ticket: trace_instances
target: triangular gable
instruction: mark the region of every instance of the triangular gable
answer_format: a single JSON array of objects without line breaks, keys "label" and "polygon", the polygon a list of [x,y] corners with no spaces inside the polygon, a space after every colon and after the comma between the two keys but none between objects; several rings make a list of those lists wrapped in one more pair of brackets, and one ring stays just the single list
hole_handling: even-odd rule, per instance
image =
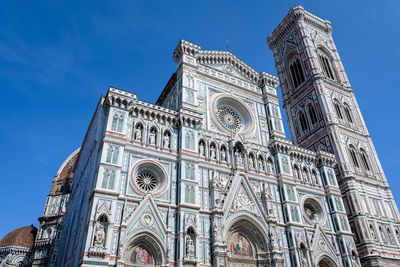
[{"label": "triangular gable", "polygon": [[158,233],[165,238],[167,229],[162,217],[155,202],[149,193],[140,203],[138,207],[130,214],[123,224],[127,226],[127,236],[133,235],[135,232],[149,230],[147,231]]},{"label": "triangular gable", "polygon": [[232,214],[239,211],[243,211],[248,212],[257,217],[262,217],[266,220],[266,215],[263,209],[254,192],[250,183],[246,177],[242,175],[237,175],[229,191],[225,200],[223,209],[225,210],[225,218],[229,217]]},{"label": "triangular gable", "polygon": [[325,234],[320,226],[317,226],[314,235],[312,242],[311,250],[312,250],[314,260],[315,259],[319,259],[322,255],[327,255],[332,258],[332,259],[337,260],[335,249]]}]

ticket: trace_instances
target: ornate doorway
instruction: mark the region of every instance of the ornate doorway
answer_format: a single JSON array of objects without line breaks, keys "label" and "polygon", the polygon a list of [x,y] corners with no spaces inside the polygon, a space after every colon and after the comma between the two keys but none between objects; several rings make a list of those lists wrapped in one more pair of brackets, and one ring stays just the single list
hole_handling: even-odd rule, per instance
[{"label": "ornate doorway", "polygon": [[141,267],[158,266],[162,265],[163,260],[163,255],[162,251],[163,251],[156,240],[148,234],[142,234],[134,238],[134,239],[127,248],[125,255],[125,266],[134,267]]},{"label": "ornate doorway", "polygon": [[235,223],[231,226],[227,240],[227,261],[229,267],[252,267],[261,266],[261,263],[265,260],[263,254],[267,251],[267,247],[264,236],[262,235],[260,230],[252,223],[248,219],[244,219]]},{"label": "ornate doorway", "polygon": [[337,267],[337,266],[330,258],[326,257],[322,257],[318,263],[317,267]]}]

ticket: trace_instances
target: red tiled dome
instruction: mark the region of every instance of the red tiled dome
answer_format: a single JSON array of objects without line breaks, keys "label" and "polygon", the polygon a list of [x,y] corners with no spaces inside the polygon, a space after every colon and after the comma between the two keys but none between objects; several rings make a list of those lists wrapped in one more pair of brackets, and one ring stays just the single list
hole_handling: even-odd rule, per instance
[{"label": "red tiled dome", "polygon": [[16,246],[31,247],[33,246],[37,231],[37,228],[32,225],[28,226],[27,226],[16,229],[12,231],[5,236],[0,240],[0,247],[7,246]]}]

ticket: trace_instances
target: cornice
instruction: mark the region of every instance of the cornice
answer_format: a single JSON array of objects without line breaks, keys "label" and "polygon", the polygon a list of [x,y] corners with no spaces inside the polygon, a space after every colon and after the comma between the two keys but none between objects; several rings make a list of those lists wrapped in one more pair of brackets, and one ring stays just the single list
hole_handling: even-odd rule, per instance
[{"label": "cornice", "polygon": [[239,58],[229,51],[207,50],[202,50],[200,46],[185,40],[181,39],[176,48],[173,54],[173,58],[174,62],[181,63],[183,55],[195,58],[197,63],[202,65],[213,64],[228,64],[234,67],[238,71],[258,86],[261,83],[276,88],[278,85],[278,78],[271,74],[264,72],[259,73]]},{"label": "cornice", "polygon": [[332,33],[331,23],[327,20],[322,19],[311,13],[307,11],[300,5],[296,5],[291,8],[286,16],[274,30],[274,31],[267,36],[267,41],[270,49],[274,49],[292,29],[296,25],[298,21],[302,20],[307,24],[315,28],[328,34]]}]

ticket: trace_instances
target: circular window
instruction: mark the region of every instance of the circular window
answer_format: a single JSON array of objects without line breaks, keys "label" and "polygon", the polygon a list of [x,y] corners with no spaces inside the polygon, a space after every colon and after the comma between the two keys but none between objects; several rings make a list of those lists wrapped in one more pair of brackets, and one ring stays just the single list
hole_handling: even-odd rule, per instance
[{"label": "circular window", "polygon": [[147,170],[143,170],[136,175],[136,182],[139,188],[144,191],[149,192],[154,190],[157,186],[157,180],[155,176],[152,172]]},{"label": "circular window", "polygon": [[138,163],[133,167],[131,175],[131,180],[133,187],[142,193],[147,194],[145,193],[150,193],[154,195],[157,195],[163,192],[167,185],[167,176],[165,171],[163,167],[159,164],[152,161],[146,160]]},{"label": "circular window", "polygon": [[314,224],[316,224],[321,223],[321,222],[324,218],[324,213],[322,208],[319,202],[312,198],[308,198],[304,200],[303,205],[303,213],[306,219],[310,222]]},{"label": "circular window", "polygon": [[218,108],[216,112],[217,116],[218,119],[223,126],[228,129],[235,132],[238,132],[242,126],[240,115],[235,111],[229,107],[225,106],[223,106]]},{"label": "circular window", "polygon": [[254,127],[254,120],[249,110],[244,103],[240,100],[229,95],[218,95],[214,100],[212,106],[213,115],[215,120],[222,130],[229,132],[239,133],[243,134],[247,134],[253,131]]}]

